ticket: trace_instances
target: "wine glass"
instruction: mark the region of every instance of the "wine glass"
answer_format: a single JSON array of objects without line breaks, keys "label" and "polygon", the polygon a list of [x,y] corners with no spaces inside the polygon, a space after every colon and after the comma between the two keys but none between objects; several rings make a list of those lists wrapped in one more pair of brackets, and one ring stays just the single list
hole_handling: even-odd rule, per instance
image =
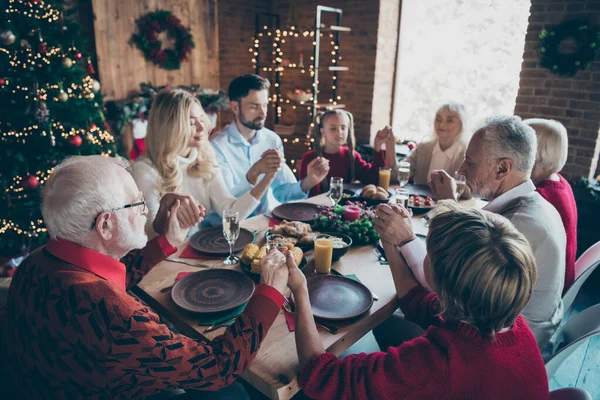
[{"label": "wine glass", "polygon": [[332,206],[337,206],[342,197],[343,193],[343,178],[339,177],[332,177],[330,180],[330,188],[328,193],[328,197],[332,204]]},{"label": "wine glass", "polygon": [[403,161],[398,164],[398,175],[399,185],[402,189],[408,182],[410,177],[410,171],[411,165],[409,162]]},{"label": "wine glass", "polygon": [[223,233],[229,245],[230,249],[230,255],[222,262],[226,265],[234,265],[239,262],[239,258],[233,255],[233,246],[235,242],[238,238],[240,229],[239,222],[239,214],[236,210],[228,209],[224,211],[222,220],[223,224]]},{"label": "wine glass", "polygon": [[454,176],[456,183],[456,198],[459,199],[464,192],[466,187],[466,177],[462,174],[455,172]]}]

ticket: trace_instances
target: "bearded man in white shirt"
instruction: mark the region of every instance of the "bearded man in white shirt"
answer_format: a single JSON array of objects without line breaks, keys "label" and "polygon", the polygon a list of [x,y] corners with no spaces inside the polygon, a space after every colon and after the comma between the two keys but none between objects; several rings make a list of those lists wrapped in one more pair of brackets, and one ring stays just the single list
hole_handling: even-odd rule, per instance
[{"label": "bearded man in white shirt", "polygon": [[[538,270],[538,278],[531,298],[523,314],[535,336],[539,347],[543,349],[561,322],[563,314],[561,294],[563,290],[565,267],[566,235],[560,216],[554,207],[538,194],[530,178],[537,151],[537,141],[535,131],[515,116],[500,116],[491,118],[472,137],[459,172],[466,176],[467,184],[473,195],[489,201],[483,209],[500,214],[509,219],[528,240],[534,253]],[[427,288],[423,272],[423,263],[426,253],[423,243],[415,238],[410,219],[395,213],[379,212],[375,221],[383,240],[395,244],[418,280]],[[444,171],[432,171],[430,184],[437,199],[455,199],[456,181]]]}]

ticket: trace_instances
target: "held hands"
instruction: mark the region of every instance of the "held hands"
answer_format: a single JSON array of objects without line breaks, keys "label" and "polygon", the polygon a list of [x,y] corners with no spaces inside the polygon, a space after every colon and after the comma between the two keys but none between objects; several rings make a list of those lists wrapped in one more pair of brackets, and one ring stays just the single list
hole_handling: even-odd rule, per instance
[{"label": "held hands", "polygon": [[269,149],[263,153],[261,159],[254,164],[250,169],[246,175],[248,182],[254,185],[257,183],[258,177],[262,174],[268,174],[273,173],[275,174],[280,171],[283,166],[285,162],[285,159],[278,149]]},{"label": "held hands", "polygon": [[181,204],[177,209],[176,216],[183,228],[187,228],[188,230],[202,221],[205,214],[205,208],[196,201],[192,196],[182,195],[175,193],[167,193],[161,198],[158,212],[153,227],[156,232],[163,235],[169,227],[169,220],[173,207],[178,200]]},{"label": "held hands", "polygon": [[260,261],[259,265],[261,270],[261,283],[272,287],[279,291],[283,296],[288,284],[288,278],[289,274],[287,265],[286,264],[286,257],[277,248],[273,247]]},{"label": "held hands", "polygon": [[286,251],[286,262],[289,273],[288,286],[294,295],[297,291],[307,290],[307,285],[306,278],[304,274],[298,267],[290,251]]},{"label": "held hands", "polygon": [[412,213],[400,205],[396,204],[381,204],[376,208],[374,221],[375,225],[375,229],[380,235],[382,242],[397,246],[402,246],[410,242],[416,238],[411,221]]},{"label": "held hands", "polygon": [[[166,231],[164,234],[168,241],[172,246],[177,247],[182,244],[185,240],[188,232],[191,226],[182,223],[180,219],[179,220],[179,215],[182,210],[182,203],[180,199],[176,199],[174,203],[169,210],[169,215],[168,215]],[[200,221],[203,218],[199,218]]]},{"label": "held hands", "polygon": [[395,151],[395,138],[392,129],[387,126],[386,127],[378,131],[375,137],[374,142],[374,150],[377,152],[381,151],[384,143],[387,151]]},{"label": "held hands", "polygon": [[457,192],[457,187],[455,179],[448,174],[445,170],[433,170],[430,175],[430,180],[429,184],[434,194],[434,197],[438,200],[449,199],[456,200],[455,195]]},{"label": "held hands", "polygon": [[307,176],[303,179],[302,186],[303,190],[307,191],[322,181],[326,178],[329,172],[329,160],[322,157],[318,157],[313,160],[307,165]]}]

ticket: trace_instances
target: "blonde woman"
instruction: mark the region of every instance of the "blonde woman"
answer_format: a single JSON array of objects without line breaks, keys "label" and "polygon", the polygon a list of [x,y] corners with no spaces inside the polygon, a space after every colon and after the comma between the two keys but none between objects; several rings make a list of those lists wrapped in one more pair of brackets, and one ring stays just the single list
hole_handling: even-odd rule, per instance
[{"label": "blonde woman", "polygon": [[[146,229],[149,238],[157,236],[153,226],[154,220],[167,217],[162,215],[157,215],[161,199],[166,194],[174,192],[190,196],[209,213],[213,210],[221,216],[225,209],[234,209],[239,212],[241,220],[251,214],[275,177],[280,165],[272,165],[270,172],[266,173],[260,182],[244,195],[237,199],[226,188],[220,168],[208,139],[209,123],[200,103],[194,96],[185,90],[172,89],[159,92],[153,101],[148,122],[148,130],[146,140],[147,150],[133,165],[133,175],[146,200],[149,211]],[[177,216],[185,220],[186,214]]]},{"label": "blonde woman", "polygon": [[413,183],[417,185],[424,185],[428,184],[431,172],[435,170],[444,170],[453,176],[463,162],[469,138],[465,137],[468,130],[468,119],[465,106],[459,103],[448,102],[440,106],[436,112],[434,123],[434,135],[433,139],[420,143],[405,160],[411,163],[411,178]]}]

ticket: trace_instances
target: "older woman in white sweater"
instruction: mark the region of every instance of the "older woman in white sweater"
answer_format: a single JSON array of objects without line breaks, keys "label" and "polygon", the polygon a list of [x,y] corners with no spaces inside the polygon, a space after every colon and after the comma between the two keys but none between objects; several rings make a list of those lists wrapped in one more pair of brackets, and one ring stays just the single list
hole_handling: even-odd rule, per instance
[{"label": "older woman in white sweater", "polygon": [[[167,217],[162,215],[157,215],[161,199],[165,194],[173,192],[191,196],[199,205],[203,206],[207,213],[214,211],[221,215],[225,209],[233,209],[239,212],[241,220],[246,218],[256,207],[275,177],[277,172],[281,166],[278,157],[272,157],[273,161],[265,154],[265,173],[263,179],[248,192],[239,198],[235,198],[228,190],[223,180],[222,174],[208,139],[209,123],[200,103],[193,95],[184,90],[172,89],[159,92],[153,102],[149,117],[146,141],[147,150],[133,165],[133,177],[145,197],[149,211],[146,229],[149,238],[156,236],[153,225],[155,219]],[[187,210],[183,209],[180,219],[185,219]]]}]

